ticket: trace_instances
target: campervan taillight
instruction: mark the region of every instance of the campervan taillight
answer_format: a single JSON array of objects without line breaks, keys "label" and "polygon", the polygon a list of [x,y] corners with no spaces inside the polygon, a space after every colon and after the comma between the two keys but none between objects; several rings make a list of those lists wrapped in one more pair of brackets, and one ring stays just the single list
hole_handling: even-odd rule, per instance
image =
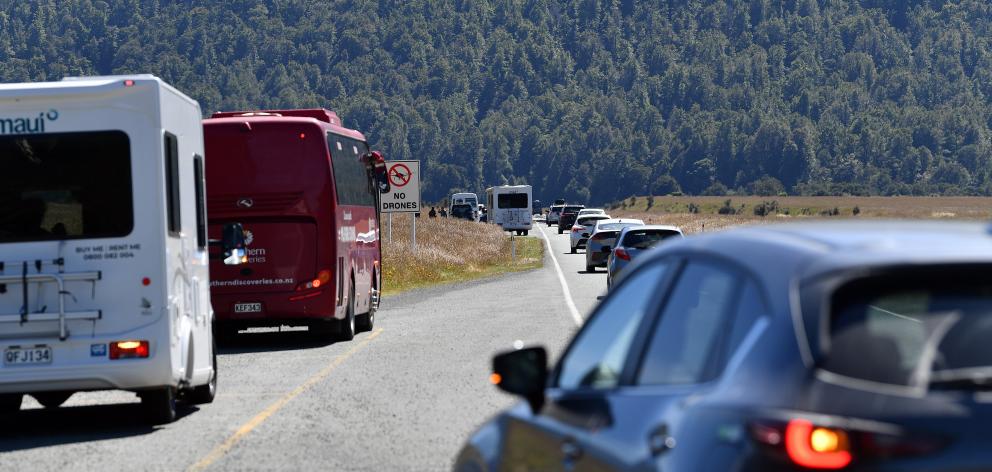
[{"label": "campervan taillight", "polygon": [[113,360],[135,358],[149,358],[149,341],[145,340],[129,340],[127,341],[119,341],[110,343],[109,358]]}]

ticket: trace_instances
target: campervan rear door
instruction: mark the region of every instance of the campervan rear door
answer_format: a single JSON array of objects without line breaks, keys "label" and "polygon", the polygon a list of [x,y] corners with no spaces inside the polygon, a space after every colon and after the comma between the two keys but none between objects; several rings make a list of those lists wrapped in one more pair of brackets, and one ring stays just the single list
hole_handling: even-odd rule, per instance
[{"label": "campervan rear door", "polygon": [[[158,321],[164,313],[163,224],[159,218],[162,201],[162,137],[159,125],[157,81],[140,81],[127,90],[118,79],[86,83],[30,84],[40,86],[24,97],[9,89],[0,90],[0,123],[26,116],[39,119],[36,126],[0,129],[0,250],[0,338],[9,340],[32,338],[43,341],[64,335],[70,341],[128,332]],[[55,359],[60,365],[68,359]]]}]

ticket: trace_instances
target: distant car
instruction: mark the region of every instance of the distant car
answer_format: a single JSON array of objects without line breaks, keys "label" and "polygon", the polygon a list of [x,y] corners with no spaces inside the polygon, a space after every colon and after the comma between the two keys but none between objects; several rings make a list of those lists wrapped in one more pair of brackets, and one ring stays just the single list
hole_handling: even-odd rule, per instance
[{"label": "distant car", "polygon": [[473,205],[469,204],[455,204],[451,206],[450,215],[452,218],[456,218],[463,219],[471,221],[475,221],[475,213],[473,210]]},{"label": "distant car", "polygon": [[622,229],[617,237],[616,242],[608,258],[607,265],[607,286],[611,287],[614,279],[619,275],[620,271],[628,265],[637,257],[645,251],[669,239],[681,239],[683,235],[682,230],[675,226],[663,225],[645,225],[643,226],[633,226]]},{"label": "distant car", "polygon": [[617,237],[622,229],[629,226],[640,226],[644,224],[642,220],[623,218],[618,219],[609,219],[597,221],[592,233],[586,244],[586,272],[594,272],[596,267],[606,267],[607,260]]},{"label": "distant car", "polygon": [[575,254],[578,248],[584,248],[589,237],[591,235],[597,221],[610,219],[610,216],[605,214],[587,214],[578,216],[576,222],[570,229],[570,253]]},{"label": "distant car", "polygon": [[566,205],[561,212],[558,223],[558,234],[562,234],[565,230],[570,230],[576,219],[578,212],[585,208],[581,205]]},{"label": "distant car", "polygon": [[558,223],[562,208],[565,206],[563,205],[552,205],[550,208],[546,218],[546,222],[547,226]]},{"label": "distant car", "polygon": [[992,471],[992,452],[988,438],[992,404],[988,399],[992,368],[992,229],[987,223],[925,222],[798,223],[740,228],[665,243],[629,266],[573,339],[553,368],[548,369],[549,354],[541,347],[522,348],[494,357],[491,382],[526,401],[493,417],[469,439],[454,461],[455,471],[542,470],[774,471],[824,469],[891,471]]},{"label": "distant car", "polygon": [[586,215],[605,215],[606,213],[604,209],[592,208],[584,208],[578,212],[578,218]]}]

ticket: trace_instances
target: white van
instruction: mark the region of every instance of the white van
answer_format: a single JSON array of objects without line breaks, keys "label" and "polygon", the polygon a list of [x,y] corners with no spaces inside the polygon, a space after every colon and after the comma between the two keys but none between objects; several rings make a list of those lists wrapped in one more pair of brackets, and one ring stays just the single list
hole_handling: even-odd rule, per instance
[{"label": "white van", "polygon": [[519,235],[527,235],[532,227],[532,217],[531,213],[532,199],[532,187],[528,185],[518,185],[514,186],[499,186],[487,188],[488,221],[499,225],[506,231],[514,231]]},{"label": "white van", "polygon": [[[152,75],[71,78],[59,82],[0,84],[0,236],[0,410],[0,415],[17,412],[26,393],[47,407],[57,407],[78,391],[121,389],[136,392],[154,422],[170,422],[175,418],[177,398],[193,403],[212,402],[216,388],[216,356],[213,346],[203,174],[203,143],[200,108],[196,102]],[[225,231],[225,250],[231,262],[243,261],[243,231],[233,225]]]},{"label": "white van", "polygon": [[454,193],[450,198],[448,213],[450,216],[453,212],[453,207],[457,204],[468,204],[473,210],[473,219],[478,222],[480,213],[478,206],[479,205],[478,196],[474,193]]}]

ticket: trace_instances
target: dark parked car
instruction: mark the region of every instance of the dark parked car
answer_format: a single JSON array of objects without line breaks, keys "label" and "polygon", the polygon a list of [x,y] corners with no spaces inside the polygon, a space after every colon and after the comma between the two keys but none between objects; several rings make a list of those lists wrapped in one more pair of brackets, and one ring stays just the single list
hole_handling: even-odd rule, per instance
[{"label": "dark parked car", "polygon": [[566,230],[570,230],[575,221],[579,211],[585,208],[584,205],[567,205],[562,208],[558,223],[558,234],[562,234]]},{"label": "dark parked car", "polygon": [[682,230],[677,227],[668,225],[645,225],[627,227],[620,231],[615,244],[608,257],[607,266],[607,288],[611,287],[614,279],[619,275],[620,271],[630,264],[645,251],[656,246],[662,242],[671,238],[683,238]]},{"label": "dark parked car", "polygon": [[586,272],[594,272],[596,267],[606,267],[608,259],[616,239],[622,229],[632,226],[643,226],[643,221],[637,219],[620,218],[616,219],[599,220],[593,229],[592,234],[586,243]]},{"label": "dark parked car", "polygon": [[456,204],[451,206],[451,212],[450,216],[454,218],[467,219],[465,220],[473,221],[475,220],[472,205],[468,204]]},{"label": "dark parked car", "polygon": [[824,469],[895,471],[992,471],[989,425],[992,420],[992,226],[978,223],[869,223],[839,222],[735,229],[666,243],[630,266],[576,335],[556,366],[548,371],[546,351],[536,346],[495,356],[492,383],[527,400],[484,424],[460,451],[454,467],[457,471],[562,470],[766,471]]}]

